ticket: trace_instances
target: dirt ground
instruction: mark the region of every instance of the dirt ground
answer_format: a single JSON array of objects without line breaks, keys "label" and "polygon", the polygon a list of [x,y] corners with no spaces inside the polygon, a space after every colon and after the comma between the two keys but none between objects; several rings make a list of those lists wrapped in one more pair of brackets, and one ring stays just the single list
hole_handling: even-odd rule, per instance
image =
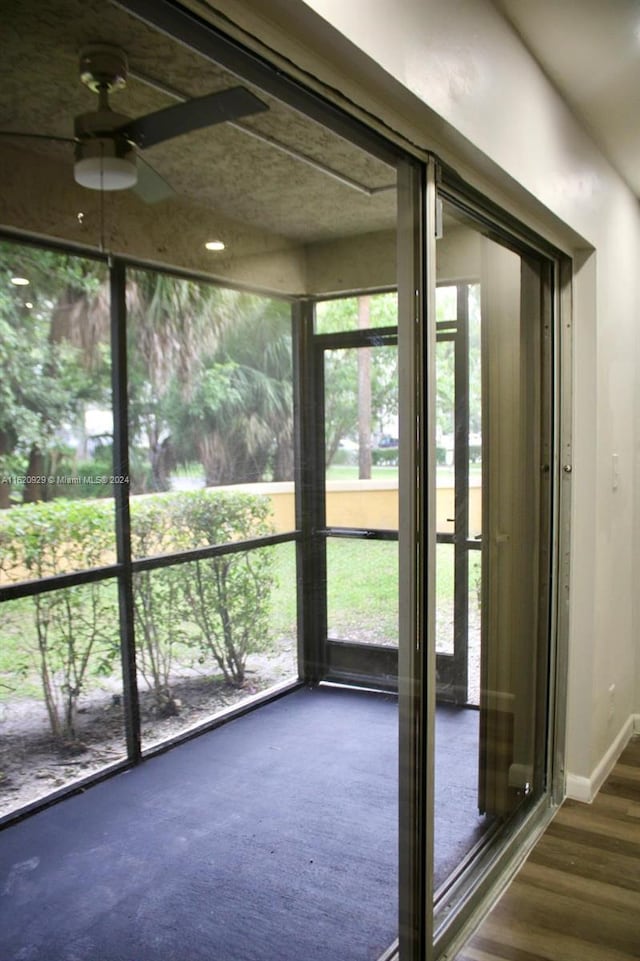
[{"label": "dirt ground", "polygon": [[[0,702],[0,816],[5,815],[124,758],[126,753],[122,696],[117,687],[88,692],[82,699],[79,708],[77,742],[62,749],[51,739],[45,708],[41,700],[23,698]],[[139,681],[142,743],[145,750],[225,711],[234,705],[274,685],[296,677],[294,640],[282,640],[276,651],[266,655],[251,655],[247,662],[247,679],[243,688],[237,689],[224,684],[218,679],[191,671],[174,678],[171,691],[179,704],[179,711],[175,716],[161,717],[143,681]],[[479,694],[480,631],[479,612],[473,612],[470,622],[469,643],[469,695],[471,703],[477,703]],[[450,636],[453,610],[439,611],[440,627],[446,637]]]},{"label": "dirt ground", "polygon": [[[10,700],[0,703],[0,816],[5,815],[126,757],[122,695],[116,689],[90,691],[81,699],[78,716],[77,740],[61,748],[52,739],[44,706],[41,700],[26,698]],[[192,671],[174,679],[171,690],[179,705],[179,713],[169,717],[160,717],[150,692],[140,683],[140,706],[143,750],[201,723],[242,701],[281,682],[295,678],[293,641],[283,641],[276,653],[269,655],[251,655],[247,662],[247,680],[241,689],[230,687],[219,680]]]}]

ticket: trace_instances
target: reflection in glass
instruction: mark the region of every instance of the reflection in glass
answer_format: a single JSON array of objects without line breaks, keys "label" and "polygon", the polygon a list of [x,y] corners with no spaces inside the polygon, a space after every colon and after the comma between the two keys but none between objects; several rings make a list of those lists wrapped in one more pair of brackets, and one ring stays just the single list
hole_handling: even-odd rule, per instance
[{"label": "reflection in glass", "polygon": [[317,302],[315,310],[315,333],[326,334],[349,330],[383,327],[397,327],[397,292],[382,293]]},{"label": "reflection in glass", "polygon": [[0,814],[5,814],[125,757],[122,685],[119,653],[118,590],[114,580],[104,580],[4,602],[0,630],[0,772]]},{"label": "reflection in glass", "polygon": [[328,637],[334,640],[347,640],[386,646],[398,646],[398,542],[327,538],[327,591]]},{"label": "reflection in glass", "polygon": [[134,574],[133,587],[137,656],[144,744],[145,749],[193,726],[225,713],[229,708],[274,685],[297,679],[295,547],[287,544],[230,553]]}]

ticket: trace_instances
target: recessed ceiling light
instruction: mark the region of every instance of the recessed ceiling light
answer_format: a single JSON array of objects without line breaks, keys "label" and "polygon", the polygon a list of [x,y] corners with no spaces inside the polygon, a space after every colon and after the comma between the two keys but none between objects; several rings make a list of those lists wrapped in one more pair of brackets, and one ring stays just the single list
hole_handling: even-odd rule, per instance
[{"label": "recessed ceiling light", "polygon": [[29,285],[30,281],[26,278],[18,276],[11,277],[11,283],[17,286],[25,286]]},{"label": "recessed ceiling light", "polygon": [[213,251],[220,251],[225,249],[225,244],[220,240],[213,240],[205,243],[206,249]]}]

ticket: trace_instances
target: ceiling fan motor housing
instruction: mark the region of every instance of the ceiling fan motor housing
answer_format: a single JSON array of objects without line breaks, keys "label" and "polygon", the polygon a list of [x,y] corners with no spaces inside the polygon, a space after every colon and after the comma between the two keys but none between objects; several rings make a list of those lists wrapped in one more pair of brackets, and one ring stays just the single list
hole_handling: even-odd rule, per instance
[{"label": "ceiling fan motor housing", "polygon": [[122,190],[134,186],[137,180],[136,149],[127,138],[120,134],[111,133],[129,121],[128,117],[110,110],[100,110],[80,115],[75,120],[75,134],[78,139],[75,150],[74,180],[82,186],[99,190]]},{"label": "ceiling fan motor housing", "polygon": [[96,138],[109,138],[115,141],[120,140],[131,149],[133,145],[122,134],[114,134],[118,129],[129,123],[130,118],[108,108],[89,112],[76,116],[74,120],[74,131],[75,137],[84,142]]}]

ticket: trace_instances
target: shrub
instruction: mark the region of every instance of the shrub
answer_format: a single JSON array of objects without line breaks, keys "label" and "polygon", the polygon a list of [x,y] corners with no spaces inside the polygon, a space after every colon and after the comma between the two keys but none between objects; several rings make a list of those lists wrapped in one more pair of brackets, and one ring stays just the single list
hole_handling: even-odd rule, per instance
[{"label": "shrub", "polygon": [[372,450],[372,462],[374,466],[397,466],[398,464],[399,452],[397,447],[393,448],[377,448]]},{"label": "shrub", "polygon": [[[75,742],[78,702],[90,674],[109,674],[120,646],[114,582],[100,581],[46,592],[32,596],[33,633],[27,644],[27,654],[38,670],[51,731],[59,742]],[[105,563],[113,544],[113,507],[105,511],[105,505],[61,500],[16,507],[2,515],[0,526],[0,568],[10,580],[36,579]]]},{"label": "shrub", "polygon": [[[157,711],[162,717],[178,714],[179,705],[171,689],[171,677],[180,645],[188,640],[186,625],[188,618],[183,586],[185,574],[182,565],[138,572],[133,575],[133,596],[137,667],[153,696]],[[133,557],[142,557],[156,553],[173,540],[174,513],[166,496],[160,495],[131,500],[131,540]]]},{"label": "shrub", "polygon": [[[273,584],[273,552],[268,547],[255,550],[235,552],[195,561],[184,566],[184,595],[199,633],[197,642],[204,657],[212,655],[228,683],[239,686],[244,683],[247,654],[266,648],[269,641],[269,600]],[[185,539],[184,546],[202,547],[271,534],[272,528],[268,521],[269,505],[268,499],[247,494],[219,493],[204,490],[177,494],[174,500],[174,527]]]},{"label": "shrub", "polygon": [[[179,706],[170,687],[179,651],[202,663],[212,657],[228,683],[243,685],[247,654],[265,648],[269,638],[269,600],[273,582],[271,548],[232,553],[135,573],[133,580],[134,629],[138,670],[154,697],[159,714],[176,714]],[[110,674],[120,649],[117,589],[112,579],[39,593],[24,599],[30,603],[34,629],[26,653],[38,671],[52,734],[60,742],[75,742],[78,702],[91,675]],[[29,581],[114,562],[114,510],[112,501],[58,500],[13,508],[0,514],[0,574],[8,581]],[[204,490],[144,496],[131,500],[131,542],[134,557],[227,543],[269,534],[269,498],[239,493]]]}]

